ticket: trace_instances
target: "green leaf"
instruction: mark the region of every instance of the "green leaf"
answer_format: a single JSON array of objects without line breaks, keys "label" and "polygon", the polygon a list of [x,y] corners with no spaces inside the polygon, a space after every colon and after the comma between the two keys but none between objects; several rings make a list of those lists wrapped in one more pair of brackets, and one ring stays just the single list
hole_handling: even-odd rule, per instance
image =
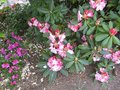
[{"label": "green leaf", "polygon": [[49,77],[49,81],[51,82],[55,80],[57,76],[57,72],[55,72],[51,71]]},{"label": "green leaf", "polygon": [[97,34],[95,38],[96,41],[101,41],[109,36],[108,34]]},{"label": "green leaf", "polygon": [[41,8],[37,10],[41,13],[48,14],[49,12],[50,11],[44,8]]},{"label": "green leaf", "polygon": [[78,63],[79,68],[81,71],[85,71],[85,68],[82,64]]},{"label": "green leaf", "polygon": [[79,49],[76,55],[76,57],[79,57],[80,55],[80,51]]},{"label": "green leaf", "polygon": [[53,11],[54,5],[54,0],[50,0],[50,10]]},{"label": "green leaf", "polygon": [[88,46],[80,45],[77,47],[82,50],[89,50],[90,48]]},{"label": "green leaf", "polygon": [[95,29],[95,25],[94,27],[92,27],[87,31],[87,35],[89,35],[93,33]]},{"label": "green leaf", "polygon": [[105,31],[109,31],[109,29],[106,23],[102,23],[102,27],[103,27]]},{"label": "green leaf", "polygon": [[104,11],[100,11],[100,13],[104,18],[105,15]]},{"label": "green leaf", "polygon": [[59,71],[63,74],[63,75],[68,76],[68,71],[63,69]]},{"label": "green leaf", "polygon": [[5,34],[4,33],[0,33],[0,38],[4,38],[5,36]]},{"label": "green leaf", "polygon": [[78,73],[79,72],[79,68],[77,63],[75,63],[76,72]]},{"label": "green leaf", "polygon": [[116,36],[112,36],[114,44],[116,44],[120,45],[120,41]]},{"label": "green leaf", "polygon": [[73,55],[68,52],[67,53],[67,57],[71,59],[74,59],[74,55]]},{"label": "green leaf", "polygon": [[91,55],[92,52],[90,51],[86,53],[82,56],[82,58],[87,57],[90,55]]},{"label": "green leaf", "polygon": [[49,75],[50,71],[48,68],[43,74],[43,77],[47,77]]},{"label": "green leaf", "polygon": [[81,64],[85,65],[89,65],[89,61],[81,59],[79,60],[78,60]]},{"label": "green leaf", "polygon": [[106,39],[102,41],[102,45],[103,47],[107,46],[108,42],[110,37],[107,37]]},{"label": "green leaf", "polygon": [[112,27],[113,29],[113,24],[110,20],[109,25],[110,30]]},{"label": "green leaf", "polygon": [[38,62],[38,67],[41,68],[43,68],[44,65],[46,65],[46,62],[40,62],[39,64]]},{"label": "green leaf", "polygon": [[108,48],[112,48],[112,37],[111,37],[108,42]]},{"label": "green leaf", "polygon": [[73,59],[65,57],[64,60],[67,61],[73,61],[74,57]]},{"label": "green leaf", "polygon": [[68,63],[65,65],[65,68],[69,68],[73,65],[74,61],[72,61]]}]

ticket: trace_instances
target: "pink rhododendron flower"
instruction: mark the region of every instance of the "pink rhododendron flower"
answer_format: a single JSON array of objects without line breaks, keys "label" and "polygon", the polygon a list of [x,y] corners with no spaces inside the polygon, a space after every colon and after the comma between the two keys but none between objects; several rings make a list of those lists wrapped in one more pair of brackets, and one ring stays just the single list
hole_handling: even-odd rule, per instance
[{"label": "pink rhododendron flower", "polygon": [[9,44],[8,49],[9,50],[11,50],[19,46],[19,44],[20,43],[16,42],[13,44]]},{"label": "pink rhododendron flower", "polygon": [[94,0],[96,1],[90,0],[90,2],[89,2],[91,7],[94,9],[96,9],[96,11],[100,11],[98,10],[102,11],[106,5],[106,3],[107,5],[106,0]]},{"label": "pink rhododendron flower", "polygon": [[111,35],[113,36],[117,34],[117,30],[114,28],[113,28],[109,30],[110,35]]},{"label": "pink rhododendron flower", "polygon": [[77,14],[78,21],[79,23],[82,19],[82,16],[80,12],[80,9]]},{"label": "pink rhododendron flower", "polygon": [[57,56],[53,56],[49,58],[48,61],[47,65],[49,66],[50,70],[55,71],[60,71],[62,69],[63,65],[62,60],[56,57]]},{"label": "pink rhododendron flower", "polygon": [[93,11],[91,10],[85,10],[84,13],[83,17],[86,19],[91,18],[94,16]]},{"label": "pink rhododendron flower", "polygon": [[6,53],[5,49],[3,48],[0,49],[1,54],[5,55]]},{"label": "pink rhododendron flower", "polygon": [[3,63],[2,66],[2,68],[6,68],[6,69],[10,67],[11,66],[7,63]]},{"label": "pink rhododendron flower", "polygon": [[107,59],[112,59],[112,54],[104,54],[103,57]]},{"label": "pink rhododendron flower", "polygon": [[67,52],[71,54],[74,54],[73,49],[73,47],[69,44],[71,43],[67,43],[67,45],[61,48],[59,48],[58,53],[61,57],[66,57]]},{"label": "pink rhododendron flower", "polygon": [[10,85],[16,85],[17,84],[16,81],[12,81],[11,83],[10,81]]},{"label": "pink rhododendron flower", "polygon": [[50,25],[47,23],[46,22],[40,30],[39,28],[40,32],[44,33],[48,33],[49,31]]},{"label": "pink rhododendron flower", "polygon": [[103,83],[106,82],[108,82],[109,78],[108,72],[106,72],[104,68],[100,68],[100,71],[98,72],[96,72],[95,77],[95,79]]},{"label": "pink rhododendron flower", "polygon": [[77,23],[79,24],[73,25],[70,23],[68,23],[68,29],[69,27],[72,31],[77,32],[82,25],[82,22]]},{"label": "pink rhododendron flower", "polygon": [[30,27],[33,26],[37,26],[39,22],[34,16],[32,19],[31,17],[31,19],[28,23],[28,24]]},{"label": "pink rhododendron flower", "polygon": [[120,51],[115,51],[117,52],[113,53],[112,57],[112,61],[116,64],[120,64]]},{"label": "pink rhododendron flower", "polygon": [[14,65],[18,64],[19,62],[17,59],[15,60],[13,60],[12,63]]}]

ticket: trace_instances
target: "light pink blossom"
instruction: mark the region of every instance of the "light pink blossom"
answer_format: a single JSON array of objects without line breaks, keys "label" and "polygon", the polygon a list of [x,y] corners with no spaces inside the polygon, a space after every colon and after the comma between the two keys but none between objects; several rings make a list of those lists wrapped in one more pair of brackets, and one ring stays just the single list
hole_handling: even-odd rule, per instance
[{"label": "light pink blossom", "polygon": [[79,24],[73,25],[70,23],[68,23],[68,29],[69,27],[72,31],[77,32],[82,25],[82,22],[77,23]]},{"label": "light pink blossom", "polygon": [[108,72],[106,72],[104,68],[100,68],[100,71],[98,72],[96,72],[95,77],[95,79],[103,83],[108,82],[109,78]]},{"label": "light pink blossom", "polygon": [[47,65],[49,66],[50,70],[55,71],[60,71],[62,69],[63,65],[62,60],[56,57],[57,56],[53,56],[49,58],[48,61]]},{"label": "light pink blossom", "polygon": [[93,11],[91,10],[85,10],[84,13],[83,17],[86,19],[91,18],[94,16]]},{"label": "light pink blossom", "polygon": [[80,9],[77,14],[78,21],[79,23],[82,19],[82,16],[80,12]]},{"label": "light pink blossom", "polygon": [[107,3],[106,0],[94,0],[96,1],[90,0],[90,2],[89,2],[91,7],[94,9],[96,9],[96,11],[100,11],[98,10],[102,11],[105,7]]},{"label": "light pink blossom", "polygon": [[115,51],[117,52],[113,53],[112,57],[112,61],[116,64],[120,64],[120,51]]}]

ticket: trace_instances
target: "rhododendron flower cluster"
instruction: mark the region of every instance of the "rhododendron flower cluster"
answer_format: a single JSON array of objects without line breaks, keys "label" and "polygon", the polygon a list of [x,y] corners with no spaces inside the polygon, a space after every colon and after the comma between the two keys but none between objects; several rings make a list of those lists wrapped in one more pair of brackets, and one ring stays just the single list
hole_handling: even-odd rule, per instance
[{"label": "rhododendron flower cluster", "polygon": [[115,64],[120,64],[120,51],[115,51],[117,52],[112,52],[108,54],[103,55],[104,58],[112,60]]},{"label": "rhododendron flower cluster", "polygon": [[73,50],[72,46],[71,46],[68,42],[66,46],[64,43],[65,42],[63,42],[66,36],[65,37],[65,33],[62,34],[61,35],[59,30],[56,30],[54,36],[51,32],[49,38],[50,42],[51,40],[50,47],[49,49],[52,50],[50,51],[56,54],[58,54],[62,57],[66,57],[66,53],[68,52],[72,54],[74,53]]},{"label": "rhododendron flower cluster", "polygon": [[1,62],[0,65],[1,65],[0,67],[2,68],[0,72],[3,76],[2,80],[4,80],[5,75],[7,75],[7,73],[4,73],[4,70],[8,72],[10,75],[9,79],[10,81],[10,85],[16,85],[17,82],[16,81],[19,77],[19,70],[21,69],[20,65],[22,64],[19,65],[20,62],[25,62],[20,60],[24,57],[23,56],[27,54],[27,52],[25,48],[24,50],[21,46],[20,41],[23,40],[20,36],[15,35],[13,31],[11,34],[11,39],[9,39],[4,42],[5,46],[3,46],[0,50],[1,57],[3,58],[4,62]]},{"label": "rhododendron flower cluster", "polygon": [[107,3],[106,0],[97,0],[93,1],[95,0],[90,0],[90,2],[89,2],[91,7],[97,11],[100,11],[98,10],[102,11],[105,7]]},{"label": "rhododendron flower cluster", "polygon": [[30,21],[28,21],[28,24],[31,28],[33,26],[37,27],[40,31],[40,32],[44,33],[48,33],[49,31],[49,27],[51,26],[47,23],[40,23],[34,16],[33,19],[32,17]]},{"label": "rhododendron flower cluster", "polygon": [[60,71],[62,69],[63,65],[62,60],[56,57],[57,56],[53,56],[49,58],[48,61],[47,65],[49,66],[50,70],[55,71]]},{"label": "rhododendron flower cluster", "polygon": [[69,27],[72,31],[77,32],[80,28],[82,25],[82,18],[86,19],[91,18],[95,15],[94,14],[92,10],[85,10],[83,16],[80,12],[80,9],[77,14],[78,23],[74,25],[70,22],[68,24],[68,29]]},{"label": "rhododendron flower cluster", "polygon": [[99,81],[104,83],[107,82],[108,82],[109,78],[110,78],[108,74],[109,73],[105,71],[105,68],[100,68],[100,71],[98,72],[96,72],[95,77],[95,79]]}]

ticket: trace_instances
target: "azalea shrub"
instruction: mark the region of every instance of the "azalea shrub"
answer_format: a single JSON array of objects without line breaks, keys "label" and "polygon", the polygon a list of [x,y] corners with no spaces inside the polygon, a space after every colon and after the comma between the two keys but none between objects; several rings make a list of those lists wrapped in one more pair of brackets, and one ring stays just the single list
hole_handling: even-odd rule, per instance
[{"label": "azalea shrub", "polygon": [[[69,2],[62,0],[58,1],[61,7],[63,4],[67,6],[58,10],[56,9],[57,7],[54,0],[49,0],[52,2],[49,2],[49,7],[44,6],[43,5],[41,9],[39,9],[40,14],[43,15],[43,19],[34,17],[32,18],[28,21],[28,25],[32,28],[36,28],[40,34],[41,32],[46,39],[46,48],[42,54],[42,58],[40,58],[40,62],[38,66],[43,73],[43,77],[48,77],[50,81],[54,81],[57,76],[59,72],[66,76],[68,76],[69,71],[70,72],[75,72],[79,73],[80,72],[85,71],[86,64],[87,65],[93,65],[95,70],[96,70],[93,75],[94,75],[95,80],[96,80],[103,83],[107,83],[110,78],[111,78],[110,71],[114,69],[116,64],[120,64],[120,11],[120,4],[119,6],[120,0],[115,0],[115,2],[108,0],[72,0],[75,2]],[[70,7],[68,5],[74,5]],[[65,13],[63,13],[63,10],[65,10]],[[62,17],[61,19],[59,18]]]},{"label": "azalea shrub", "polygon": [[25,63],[27,56],[26,58],[27,51],[22,44],[23,39],[19,36],[14,34],[14,32],[13,32],[8,36],[6,37],[8,38],[4,38],[0,45],[0,86],[1,90],[2,88],[4,89],[5,87],[12,90],[16,85],[18,81],[21,77],[22,68],[24,67]]}]

